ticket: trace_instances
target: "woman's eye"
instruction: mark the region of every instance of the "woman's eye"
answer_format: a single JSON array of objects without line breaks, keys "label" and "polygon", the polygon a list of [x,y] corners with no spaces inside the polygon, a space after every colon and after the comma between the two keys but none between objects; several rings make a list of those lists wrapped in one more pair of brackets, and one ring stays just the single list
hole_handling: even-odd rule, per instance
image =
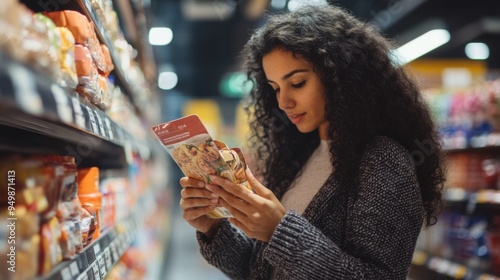
[{"label": "woman's eye", "polygon": [[306,81],[304,81],[296,84],[292,84],[292,87],[295,88],[299,88],[305,85]]}]

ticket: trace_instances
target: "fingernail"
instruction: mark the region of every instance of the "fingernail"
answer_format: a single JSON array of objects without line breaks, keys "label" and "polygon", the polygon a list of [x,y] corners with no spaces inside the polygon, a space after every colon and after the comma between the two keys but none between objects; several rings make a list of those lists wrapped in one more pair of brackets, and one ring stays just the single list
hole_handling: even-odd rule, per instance
[{"label": "fingernail", "polygon": [[216,199],[211,199],[211,203],[213,204],[217,204],[218,202],[218,198],[214,198]]},{"label": "fingernail", "polygon": [[217,177],[212,175],[209,175],[210,180],[213,181],[217,179]]},{"label": "fingernail", "polygon": [[211,193],[211,196],[217,198],[219,198],[219,195],[215,193]]},{"label": "fingernail", "polygon": [[202,181],[198,182],[198,184],[199,187],[204,187],[205,185],[206,184]]},{"label": "fingernail", "polygon": [[209,190],[213,190],[214,189],[213,185],[209,184],[206,184],[205,187]]}]

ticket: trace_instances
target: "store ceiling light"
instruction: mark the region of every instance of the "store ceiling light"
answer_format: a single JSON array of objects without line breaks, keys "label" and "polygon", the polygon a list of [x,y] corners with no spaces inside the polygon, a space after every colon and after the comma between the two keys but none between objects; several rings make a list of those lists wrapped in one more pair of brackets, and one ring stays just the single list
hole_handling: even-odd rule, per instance
[{"label": "store ceiling light", "polygon": [[158,82],[158,86],[160,89],[167,90],[173,89],[177,84],[178,80],[178,77],[176,73],[172,72],[161,72],[160,74],[159,72]]},{"label": "store ceiling light", "polygon": [[328,5],[328,2],[325,0],[290,0],[287,7],[289,11],[295,11],[305,6],[311,5],[316,6],[324,6]]},{"label": "store ceiling light", "polygon": [[489,56],[489,48],[485,43],[475,42],[473,43],[468,43],[465,47],[465,52],[466,54],[469,59],[478,60],[484,60],[488,58]]},{"label": "store ceiling light", "polygon": [[394,62],[398,65],[403,65],[445,44],[450,40],[450,34],[447,30],[443,29],[435,29],[429,31],[422,35],[405,44],[397,49],[390,54]]},{"label": "store ceiling light", "polygon": [[152,45],[162,46],[167,45],[172,41],[173,37],[173,33],[171,29],[167,27],[154,27],[150,29],[149,34],[149,43]]}]

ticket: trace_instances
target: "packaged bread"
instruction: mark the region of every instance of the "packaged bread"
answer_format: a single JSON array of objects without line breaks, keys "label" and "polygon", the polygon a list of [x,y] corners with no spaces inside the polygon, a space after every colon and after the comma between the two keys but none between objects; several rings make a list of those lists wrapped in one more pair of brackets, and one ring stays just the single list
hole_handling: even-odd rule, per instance
[{"label": "packaged bread", "polygon": [[110,53],[109,49],[105,44],[101,44],[100,46],[102,50],[102,53],[105,61],[106,67],[105,65],[105,70],[102,72],[100,73],[105,77],[107,77],[114,68],[114,66]]},{"label": "packaged bread", "polygon": [[81,96],[94,103],[97,97],[96,96],[98,93],[98,72],[93,62],[90,52],[88,48],[82,45],[76,44],[75,47],[75,58],[76,70],[78,78],[78,82],[77,91]]},{"label": "packaged bread", "polygon": [[75,40],[71,32],[67,28],[63,27],[57,27],[61,40],[61,46],[60,50],[61,54],[60,66],[61,70],[61,79],[59,83],[62,87],[67,88],[73,90],[77,88],[78,82],[78,78],[76,70],[75,57]]},{"label": "packaged bread", "polygon": [[86,16],[76,11],[68,10],[63,11],[45,12],[43,14],[48,17],[54,22],[56,26],[61,27],[66,27],[72,33],[76,43],[88,46],[90,40],[94,31],[91,26],[91,24],[88,20]]}]

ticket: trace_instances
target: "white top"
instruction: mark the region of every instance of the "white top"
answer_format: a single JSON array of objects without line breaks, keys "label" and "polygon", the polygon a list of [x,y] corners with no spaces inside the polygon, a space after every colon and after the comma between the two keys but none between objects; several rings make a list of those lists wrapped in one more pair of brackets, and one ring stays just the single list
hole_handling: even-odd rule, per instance
[{"label": "white top", "polygon": [[332,167],[330,157],[328,141],[324,140],[321,140],[320,144],[303,167],[301,176],[294,180],[291,187],[284,195],[281,200],[281,202],[286,211],[293,210],[300,214],[302,214],[313,198],[326,181],[332,172]]}]

